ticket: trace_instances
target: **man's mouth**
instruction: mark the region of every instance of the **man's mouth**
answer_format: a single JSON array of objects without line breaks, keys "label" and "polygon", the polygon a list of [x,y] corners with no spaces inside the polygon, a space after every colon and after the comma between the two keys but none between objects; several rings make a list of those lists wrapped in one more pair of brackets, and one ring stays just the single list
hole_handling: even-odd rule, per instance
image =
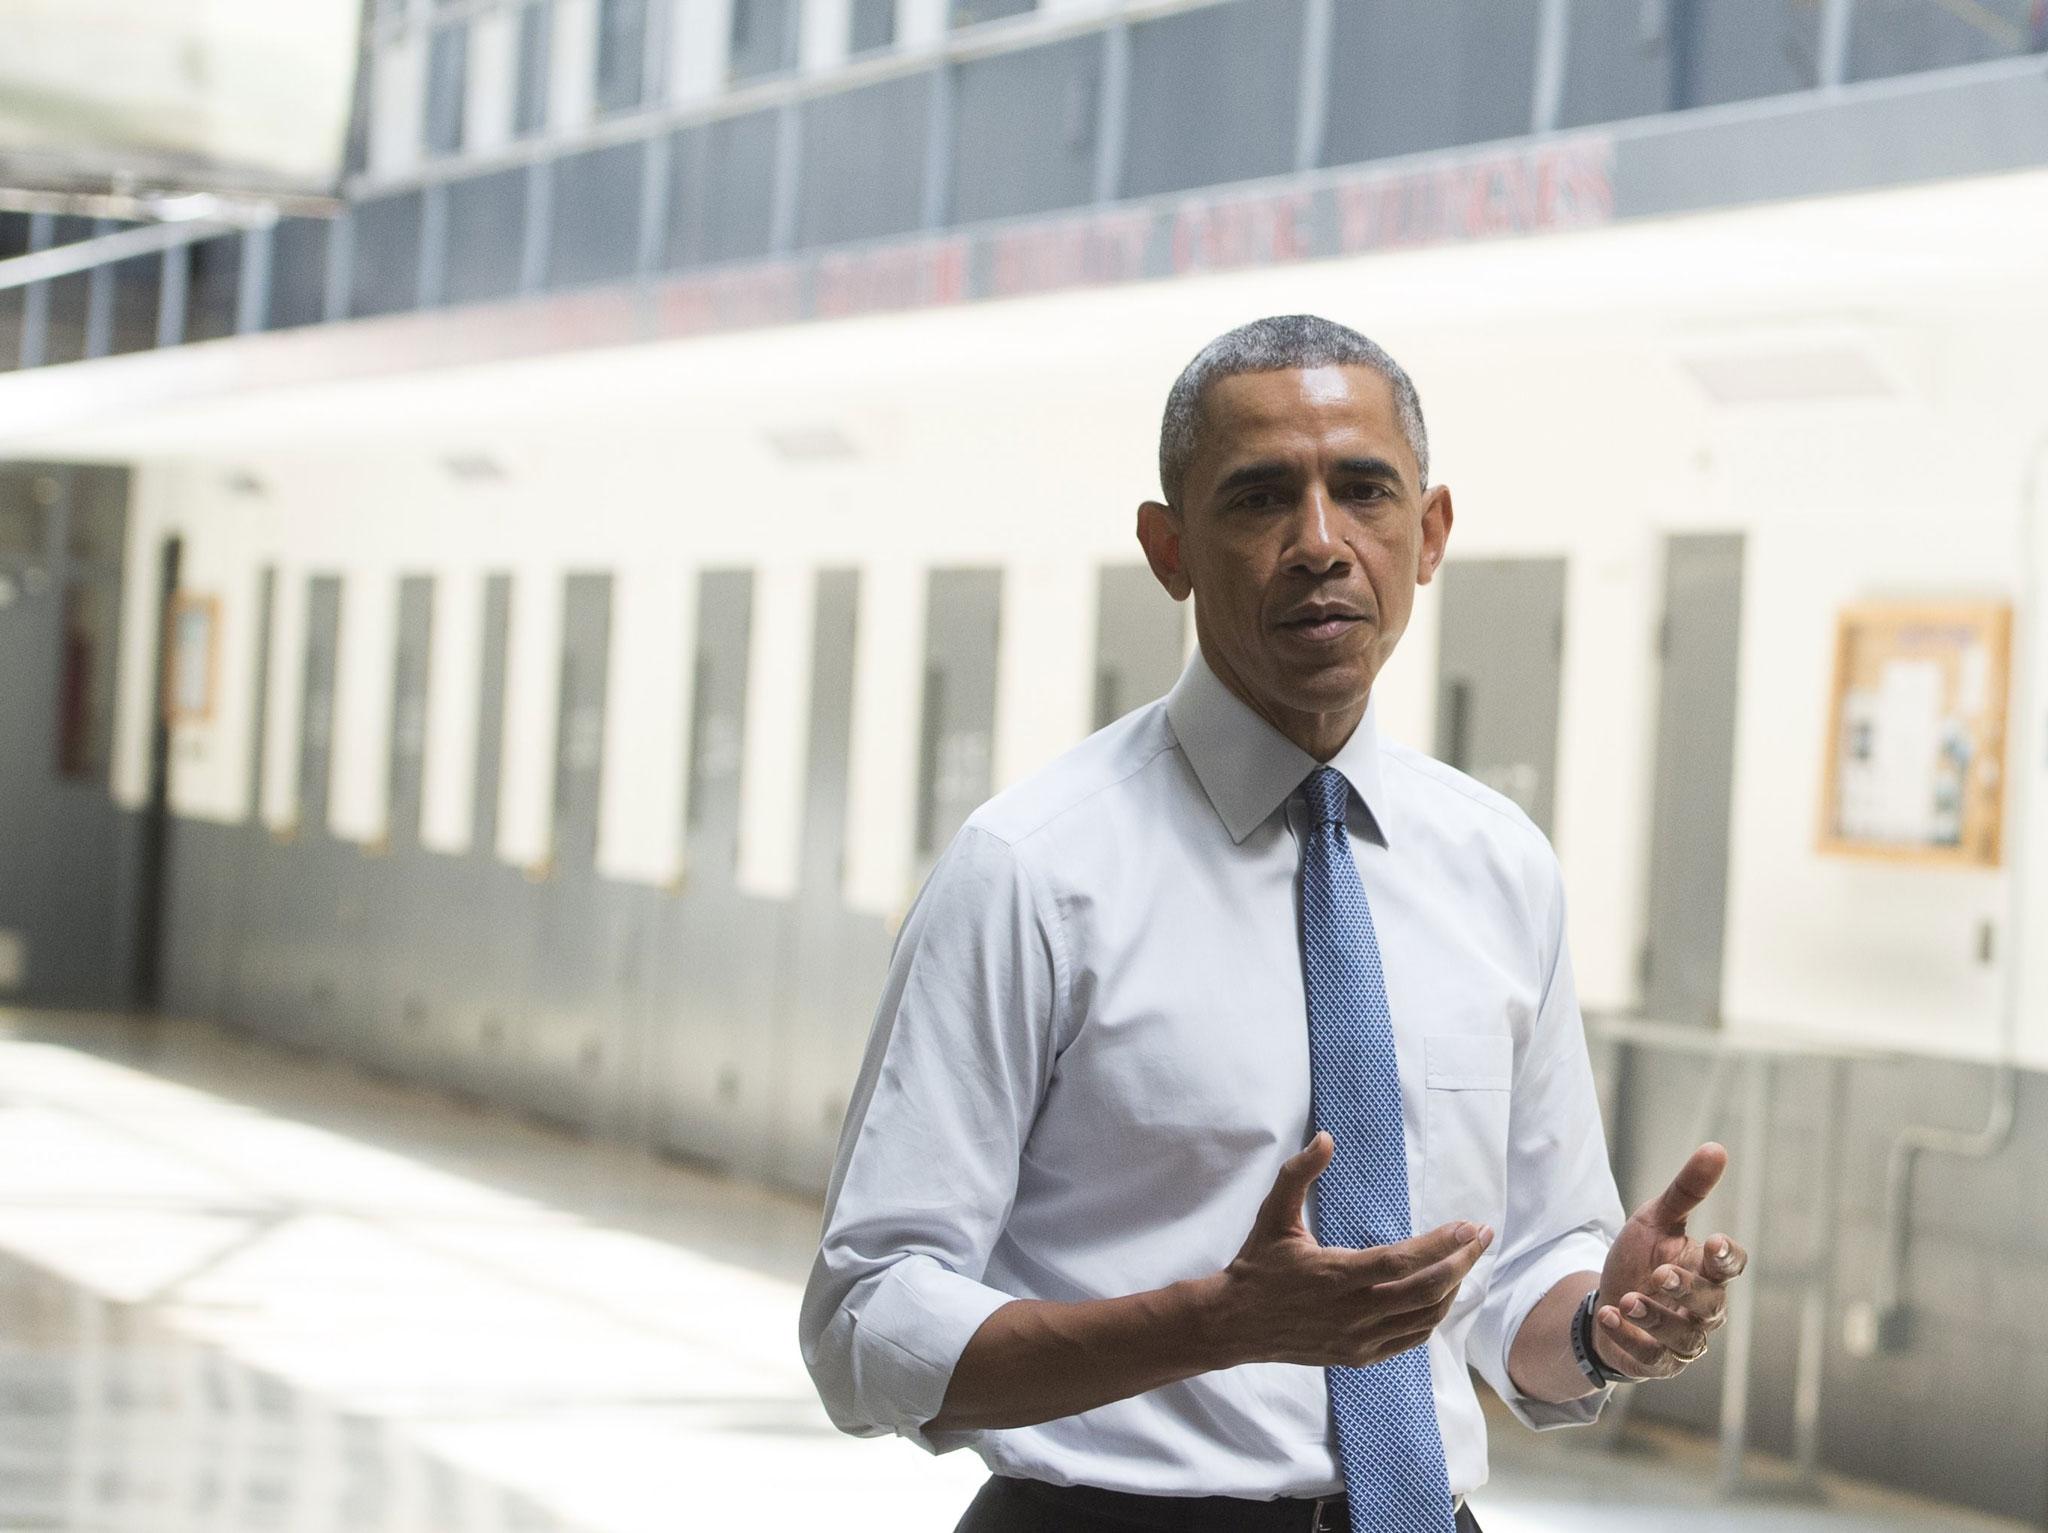
[{"label": "man's mouth", "polygon": [[1277,626],[1291,633],[1316,641],[1326,641],[1339,637],[1364,620],[1363,616],[1348,609],[1325,609],[1304,613],[1281,621]]}]

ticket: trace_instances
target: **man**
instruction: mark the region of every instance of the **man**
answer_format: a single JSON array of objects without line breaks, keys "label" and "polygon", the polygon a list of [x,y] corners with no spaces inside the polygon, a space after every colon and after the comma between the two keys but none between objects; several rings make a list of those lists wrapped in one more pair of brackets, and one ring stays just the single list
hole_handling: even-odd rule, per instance
[{"label": "man", "polygon": [[1163,499],[1139,507],[1137,533],[1154,573],[1175,601],[1194,596],[1199,648],[1168,698],[1134,711],[977,810],[936,866],[903,924],[843,1138],[800,1326],[804,1353],[833,1421],[856,1435],[897,1431],[934,1452],[971,1444],[995,1473],[959,1526],[966,1533],[1149,1528],[1444,1533],[1478,1526],[1463,1498],[1485,1480],[1485,1436],[1468,1362],[1528,1426],[1590,1422],[1616,1380],[1669,1376],[1702,1353],[1746,1256],[1727,1236],[1688,1239],[1685,1220],[1726,1168],[1721,1146],[1702,1145],[1666,1192],[1624,1223],[1605,1151],[1567,947],[1562,879],[1547,840],[1510,800],[1376,732],[1370,689],[1443,557],[1453,518],[1449,488],[1430,485],[1421,407],[1405,371],[1363,335],[1310,315],[1243,325],[1205,346],[1173,385],[1159,441]]}]

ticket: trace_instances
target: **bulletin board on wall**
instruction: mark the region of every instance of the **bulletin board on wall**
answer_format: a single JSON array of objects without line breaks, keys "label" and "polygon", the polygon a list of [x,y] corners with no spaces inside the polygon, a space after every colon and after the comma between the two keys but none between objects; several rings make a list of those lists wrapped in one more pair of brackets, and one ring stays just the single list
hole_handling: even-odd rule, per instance
[{"label": "bulletin board on wall", "polygon": [[1821,852],[1921,863],[1993,867],[2000,863],[2011,618],[2010,604],[1995,601],[1895,602],[1853,604],[1839,613],[1819,844]]}]

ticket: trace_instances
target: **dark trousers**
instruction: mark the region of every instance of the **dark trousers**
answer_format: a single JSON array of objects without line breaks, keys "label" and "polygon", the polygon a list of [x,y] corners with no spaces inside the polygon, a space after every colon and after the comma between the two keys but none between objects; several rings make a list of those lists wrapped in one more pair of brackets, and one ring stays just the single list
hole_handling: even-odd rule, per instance
[{"label": "dark trousers", "polygon": [[[1023,1479],[995,1476],[986,1483],[955,1528],[955,1533],[1132,1533],[1136,1530],[1177,1530],[1181,1533],[1263,1533],[1288,1527],[1287,1508],[1273,1503],[1235,1502],[1223,1497],[1166,1498],[1132,1497],[1120,1505],[1100,1491],[1073,1496],[1058,1488]],[[1457,1512],[1457,1533],[1482,1533],[1468,1504]],[[1298,1533],[1312,1533],[1312,1513],[1304,1502],[1298,1514]],[[1326,1512],[1326,1527],[1343,1529],[1343,1518]]]}]

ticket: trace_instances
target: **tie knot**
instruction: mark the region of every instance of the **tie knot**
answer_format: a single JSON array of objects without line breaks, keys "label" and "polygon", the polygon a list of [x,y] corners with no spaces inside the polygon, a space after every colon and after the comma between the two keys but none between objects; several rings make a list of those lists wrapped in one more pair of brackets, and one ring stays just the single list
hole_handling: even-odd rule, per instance
[{"label": "tie knot", "polygon": [[1341,824],[1345,821],[1350,789],[1348,781],[1341,772],[1331,766],[1321,766],[1304,779],[1302,788],[1308,809],[1318,825],[1334,823]]}]

